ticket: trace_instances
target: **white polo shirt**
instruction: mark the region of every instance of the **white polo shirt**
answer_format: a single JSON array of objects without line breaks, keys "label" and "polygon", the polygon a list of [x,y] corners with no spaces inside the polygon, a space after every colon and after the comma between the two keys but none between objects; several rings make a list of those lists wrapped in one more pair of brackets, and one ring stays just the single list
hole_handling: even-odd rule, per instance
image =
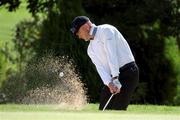
[{"label": "white polo shirt", "polygon": [[133,55],[127,42],[118,30],[113,26],[106,24],[102,25],[96,26],[94,24],[92,28],[91,29],[90,34],[94,34],[95,35],[93,40],[90,40],[89,46],[88,47],[87,52],[92,61],[95,65],[98,72],[104,84],[107,85],[112,81],[112,77],[119,76],[119,68],[130,62],[135,61]]}]

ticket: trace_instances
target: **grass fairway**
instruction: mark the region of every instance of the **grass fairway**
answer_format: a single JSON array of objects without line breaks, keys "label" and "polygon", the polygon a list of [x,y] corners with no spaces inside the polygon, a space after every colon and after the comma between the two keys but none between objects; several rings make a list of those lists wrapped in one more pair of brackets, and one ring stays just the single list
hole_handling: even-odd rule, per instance
[{"label": "grass fairway", "polygon": [[90,104],[80,110],[77,110],[63,107],[58,105],[0,105],[0,120],[111,120],[161,120],[180,120],[180,107],[161,106],[143,105],[130,105],[127,111],[109,111],[101,112],[103,111],[98,111],[98,105],[96,104]]}]

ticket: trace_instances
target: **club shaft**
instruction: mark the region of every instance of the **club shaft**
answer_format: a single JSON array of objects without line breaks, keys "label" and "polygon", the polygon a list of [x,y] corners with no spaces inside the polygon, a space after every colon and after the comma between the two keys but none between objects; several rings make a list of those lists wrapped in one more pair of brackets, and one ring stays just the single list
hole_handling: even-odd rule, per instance
[{"label": "club shaft", "polygon": [[112,94],[105,105],[103,109],[103,111],[104,111],[111,100],[114,95],[115,94]]}]

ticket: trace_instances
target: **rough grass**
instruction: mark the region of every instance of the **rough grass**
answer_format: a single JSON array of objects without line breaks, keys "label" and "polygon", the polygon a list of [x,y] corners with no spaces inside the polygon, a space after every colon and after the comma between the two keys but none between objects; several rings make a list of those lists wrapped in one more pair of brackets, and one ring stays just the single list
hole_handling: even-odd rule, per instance
[{"label": "rough grass", "polygon": [[14,12],[8,12],[8,10],[3,7],[0,8],[0,43],[2,44],[3,42],[7,42],[11,40],[12,38],[13,33],[15,29],[16,24],[22,20],[25,19],[29,19],[31,17],[30,12],[29,14],[27,9],[26,11],[26,4],[24,3],[22,3],[20,7],[20,9],[18,9]]},{"label": "rough grass", "polygon": [[110,120],[108,119],[117,120],[180,120],[180,107],[166,106],[146,105],[130,105],[127,111],[109,111],[101,112],[103,111],[98,111],[98,105],[96,104],[90,104],[86,106],[80,110],[71,109],[70,107],[65,107],[57,105],[22,105],[12,104],[8,104],[6,105],[0,105],[0,114],[1,120],[25,120],[23,119],[30,120]]},{"label": "rough grass", "polygon": [[[16,24],[25,19],[27,19],[31,18],[30,12],[29,14],[27,9],[26,11],[26,3],[24,1],[26,0],[22,0],[22,4],[19,7],[15,12],[8,12],[8,10],[1,6],[0,9],[0,50],[5,49],[3,48],[7,48],[9,49],[11,54],[15,55],[15,54],[12,49],[13,44],[12,39],[15,34],[15,28]],[[11,63],[8,62],[4,55],[0,53],[0,55],[3,60],[3,67],[4,68],[0,69],[0,87],[2,83],[6,78],[6,72],[8,68],[12,68],[13,67]]]}]

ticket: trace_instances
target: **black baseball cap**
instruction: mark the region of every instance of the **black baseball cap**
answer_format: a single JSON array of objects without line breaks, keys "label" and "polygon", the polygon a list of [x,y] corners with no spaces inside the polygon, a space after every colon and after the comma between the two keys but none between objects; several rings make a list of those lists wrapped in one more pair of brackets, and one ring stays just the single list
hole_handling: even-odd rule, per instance
[{"label": "black baseball cap", "polygon": [[73,35],[76,36],[76,34],[79,30],[82,25],[84,25],[88,20],[89,22],[89,18],[85,16],[78,16],[76,17],[75,17],[71,24],[71,29],[70,29]]}]

